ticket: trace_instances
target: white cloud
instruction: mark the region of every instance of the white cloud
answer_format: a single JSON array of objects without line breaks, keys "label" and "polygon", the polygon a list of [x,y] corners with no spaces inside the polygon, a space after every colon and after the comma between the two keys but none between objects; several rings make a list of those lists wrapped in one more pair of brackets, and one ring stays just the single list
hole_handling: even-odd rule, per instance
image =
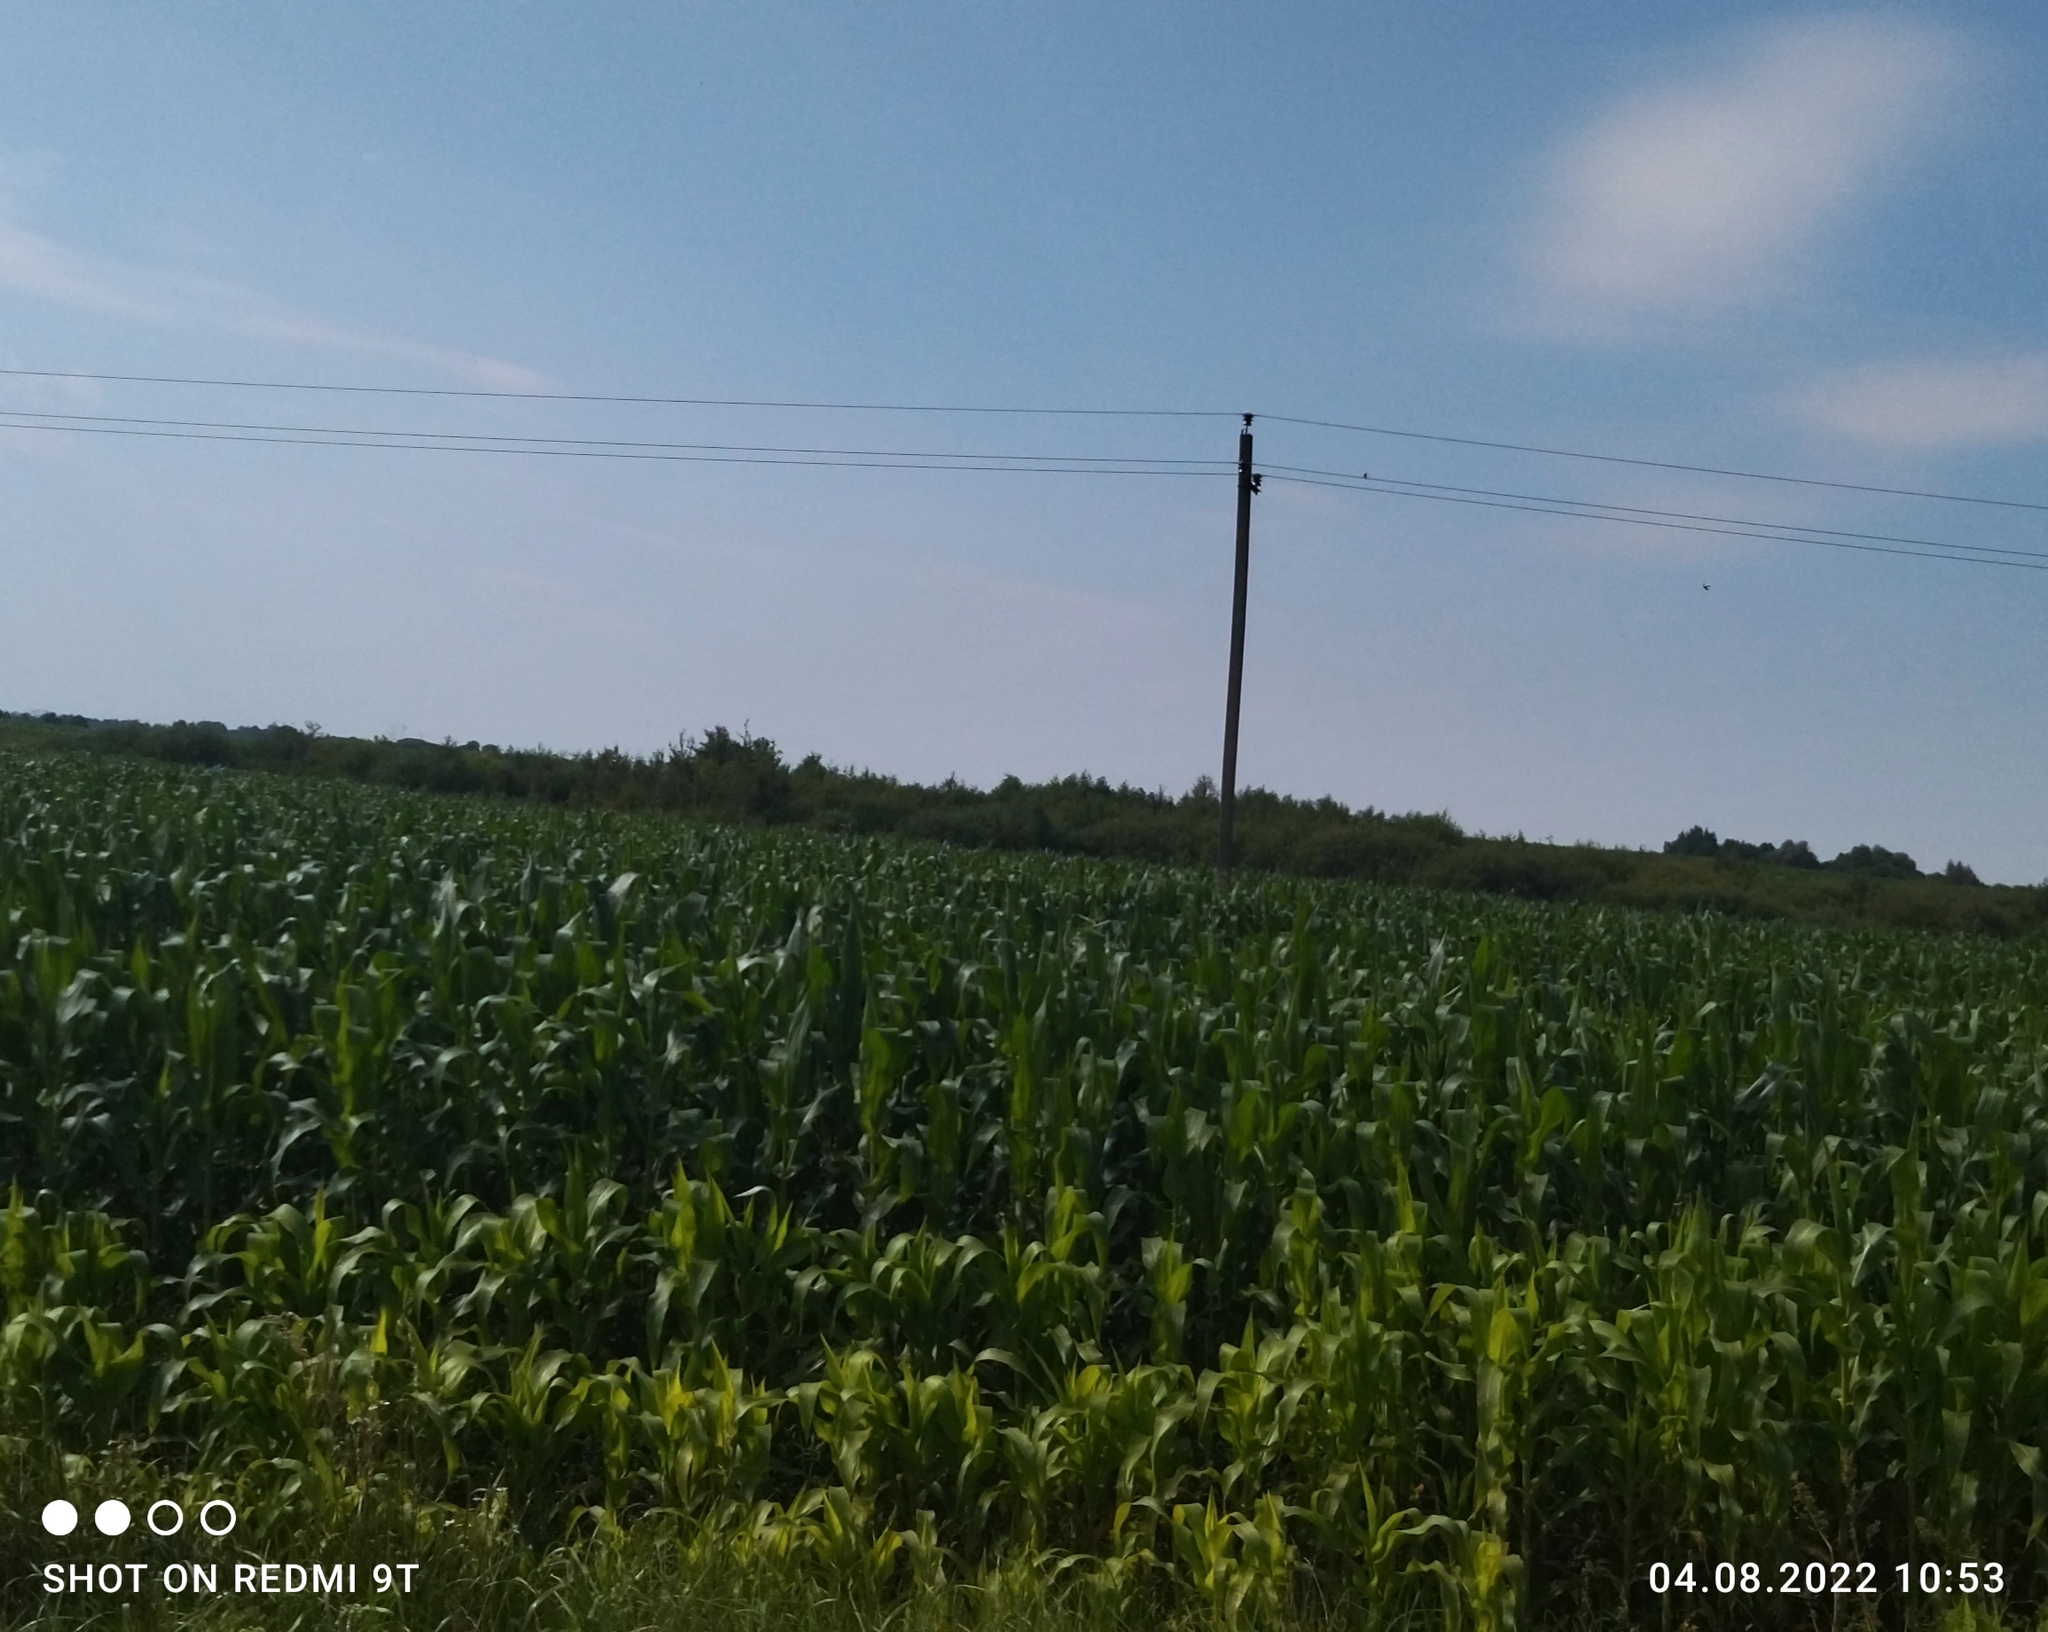
[{"label": "white cloud", "polygon": [[1913,359],[1872,365],[1827,375],[1794,395],[1788,404],[1796,414],[1826,429],[1864,441],[1894,446],[1938,449],[2048,441],[2048,352],[2019,355]]},{"label": "white cloud", "polygon": [[1537,215],[1523,244],[1540,325],[1568,331],[1615,333],[1656,314],[1693,315],[1757,301],[1785,288],[1827,230],[1888,181],[1933,134],[1972,75],[1972,54],[1955,35],[1932,26],[1884,17],[1844,16],[1775,23],[1739,36],[1732,56],[1704,72],[1643,87],[1602,111],[1549,154]]},{"label": "white cloud", "polygon": [[14,223],[0,203],[0,289],[77,308],[159,326],[211,328],[248,338],[375,356],[421,365],[491,389],[539,389],[546,381],[524,367],[450,348],[343,328],[302,314],[256,291],[220,279],[126,263],[77,251]]}]

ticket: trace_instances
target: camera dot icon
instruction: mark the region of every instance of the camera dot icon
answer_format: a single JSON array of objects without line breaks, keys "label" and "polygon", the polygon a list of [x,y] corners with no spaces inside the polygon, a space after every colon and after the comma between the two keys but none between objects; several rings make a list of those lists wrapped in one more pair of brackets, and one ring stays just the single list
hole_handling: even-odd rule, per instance
[{"label": "camera dot icon", "polygon": [[[126,1534],[135,1522],[135,1514],[126,1502],[113,1497],[100,1501],[92,1512],[93,1527],[102,1535],[111,1538]],[[159,1537],[169,1537],[182,1532],[188,1515],[178,1502],[162,1497],[149,1505],[143,1518],[150,1532]],[[217,1497],[200,1504],[196,1521],[208,1537],[222,1538],[234,1531],[239,1517],[233,1504]],[[80,1528],[81,1510],[70,1500],[59,1498],[49,1501],[41,1510],[41,1523],[47,1535],[67,1538]]]}]

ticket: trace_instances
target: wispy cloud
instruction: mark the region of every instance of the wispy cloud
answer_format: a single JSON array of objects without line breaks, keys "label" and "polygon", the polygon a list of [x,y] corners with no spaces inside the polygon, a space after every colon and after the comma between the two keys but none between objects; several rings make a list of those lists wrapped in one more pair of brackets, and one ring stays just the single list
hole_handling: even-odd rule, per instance
[{"label": "wispy cloud", "polygon": [[1729,54],[1709,69],[1647,85],[1600,111],[1547,155],[1537,211],[1522,244],[1531,319],[1545,329],[1600,335],[1637,333],[1658,317],[1687,317],[1752,303],[1782,291],[1804,270],[1826,232],[1887,183],[1933,136],[1975,74],[1975,55],[1957,35],[1931,25],[1878,16],[1839,16],[1775,23],[1737,35]]},{"label": "wispy cloud", "polygon": [[1789,398],[1791,410],[1811,423],[1845,436],[1879,444],[1935,450],[2048,441],[2048,352],[1960,358],[1925,357],[1870,365],[1827,375]]},{"label": "wispy cloud", "polygon": [[521,366],[443,346],[350,329],[301,313],[259,292],[225,280],[129,263],[81,252],[19,225],[0,199],[0,289],[76,308],[157,326],[207,328],[248,338],[391,359],[425,367],[490,389],[540,389],[544,377]]}]

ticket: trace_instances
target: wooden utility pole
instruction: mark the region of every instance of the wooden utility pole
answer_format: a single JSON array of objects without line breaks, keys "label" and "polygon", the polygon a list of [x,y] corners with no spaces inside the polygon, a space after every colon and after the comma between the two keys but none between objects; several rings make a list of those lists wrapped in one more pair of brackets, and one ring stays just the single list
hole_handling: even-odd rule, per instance
[{"label": "wooden utility pole", "polygon": [[1240,436],[1237,500],[1235,575],[1221,789],[1218,876],[1227,880],[1233,868],[1236,774],[1248,581],[1251,501],[1261,482],[1253,470],[1253,415],[1246,412]]}]

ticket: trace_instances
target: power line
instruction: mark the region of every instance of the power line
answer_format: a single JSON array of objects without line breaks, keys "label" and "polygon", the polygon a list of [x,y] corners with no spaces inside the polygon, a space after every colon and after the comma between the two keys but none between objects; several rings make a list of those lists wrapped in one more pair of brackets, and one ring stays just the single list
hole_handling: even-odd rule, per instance
[{"label": "power line", "polygon": [[252,422],[218,422],[127,416],[73,414],[0,409],[0,427],[23,420],[12,428],[81,429],[103,425],[167,427],[181,429],[305,434],[310,436],[366,439],[335,444],[371,447],[393,445],[393,438],[452,444],[503,444],[503,451],[519,451],[519,445],[662,450],[671,451],[815,455],[886,459],[982,460],[1024,464],[1057,462],[1082,466],[1180,466],[1222,470],[1233,469],[1233,461],[1203,458],[1093,456],[1043,453],[1017,454],[733,444],[699,443],[606,438],[572,438],[493,433],[465,433]]},{"label": "power line", "polygon": [[2048,572],[2048,563],[1955,553],[1945,553],[1774,532],[1656,520],[1633,516],[1600,514],[1596,512],[1418,491],[1357,480],[1333,480],[1315,477],[1275,474],[1270,480],[1300,485],[1332,487],[1355,493],[1375,494],[1645,527],[1804,544],[1844,550]]},{"label": "power line", "polygon": [[[0,377],[241,389],[489,400],[852,412],[1110,418],[1237,419],[1237,412],[1217,409],[1146,409],[727,398],[531,391],[481,388],[436,388],[1,368]],[[2048,503],[1889,486],[1642,458],[1282,414],[1259,414],[1270,422],[1452,445],[1878,495],[2048,512]]]},{"label": "power line", "polygon": [[[661,462],[1100,475],[1221,475],[1233,466],[1217,459],[969,452],[582,438],[80,414],[0,409],[0,429],[248,443]],[[1393,478],[1373,479],[1318,467],[1266,465],[1276,480],[1683,531],[1822,545],[1876,553],[2048,569],[2048,552],[1732,517]],[[45,371],[0,370],[0,375],[161,381],[185,384],[264,384],[286,389],[333,390],[421,395],[516,397],[522,393],[188,380],[176,377],[51,375]],[[1382,433],[1511,449],[1517,446],[1389,431]],[[632,399],[586,396],[561,400],[678,402],[691,399]],[[1370,430],[1284,416],[1270,416],[1287,423]],[[1856,485],[1783,478],[1804,485],[1852,488]],[[921,405],[890,405],[908,411],[955,411]],[[1124,410],[1044,410],[1062,413],[1138,413]],[[1655,464],[1601,455],[1582,455],[1618,463]],[[2015,508],[2048,508],[1985,500]]]},{"label": "power line", "polygon": [[[272,445],[314,446],[419,452],[822,468],[1128,476],[1222,476],[1231,468],[1223,461],[1113,461],[1092,456],[951,454],[912,451],[675,444],[567,446],[509,445],[529,439],[404,441],[409,436],[455,437],[460,434],[342,430],[336,434],[292,434],[292,427],[254,426],[243,429],[197,429],[208,422],[150,422],[130,424],[28,422],[0,411],[0,429]],[[1896,540],[1922,549],[1848,540],[1885,540],[1891,536],[1736,518],[1686,517],[1688,513],[1656,511],[1604,503],[1351,476],[1313,467],[1265,466],[1275,481],[1564,517],[1931,559],[2048,570],[2048,556],[2041,552],[1914,539]]]},{"label": "power line", "polygon": [[1769,530],[1774,533],[1815,533],[1831,537],[1922,547],[1935,550],[2033,558],[2048,561],[2048,552],[2024,549],[1967,544],[1909,536],[1811,526],[1798,523],[1683,512],[1518,492],[1422,482],[1396,477],[1353,477],[1349,472],[1285,465],[1266,465],[1267,471],[1336,478],[1340,484],[1356,480],[1378,486],[1526,501],[1534,504],[1573,507],[1555,512],[1569,514],[1613,511],[1628,515],[1657,517],[1671,520],[1718,523],[1734,527]]},{"label": "power line", "polygon": [[[1753,528],[1706,526],[1673,521],[1660,521],[1631,516],[1602,514],[1595,511],[1456,496],[1351,480],[1330,480],[1301,476],[1273,475],[1273,481],[1338,488],[1342,490],[1555,516],[1688,532],[1806,544],[1871,553],[2048,571],[2048,563],[1864,544]],[[1955,551],[1975,547],[1954,546]]]},{"label": "power line", "polygon": [[616,451],[578,448],[502,446],[343,439],[317,436],[244,434],[231,432],[0,421],[0,430],[14,430],[272,445],[319,446],[461,454],[836,468],[973,471],[1116,476],[1213,477],[1228,474],[1227,470],[1069,463],[1032,464],[968,462],[984,456],[963,456],[956,462],[941,462],[945,456],[854,458]]},{"label": "power line", "polygon": [[553,392],[473,388],[429,388],[144,375],[0,368],[0,376],[100,382],[383,395],[649,405],[722,407],[795,410],[1089,417],[1176,418],[1239,418],[1236,412],[1223,410],[1087,408],[779,400]]},{"label": "power line", "polygon": [[1439,443],[1768,482],[2035,511],[2048,511],[2048,503],[2023,501],[1812,478],[1587,452],[1282,415],[1261,415],[1274,422]]}]

